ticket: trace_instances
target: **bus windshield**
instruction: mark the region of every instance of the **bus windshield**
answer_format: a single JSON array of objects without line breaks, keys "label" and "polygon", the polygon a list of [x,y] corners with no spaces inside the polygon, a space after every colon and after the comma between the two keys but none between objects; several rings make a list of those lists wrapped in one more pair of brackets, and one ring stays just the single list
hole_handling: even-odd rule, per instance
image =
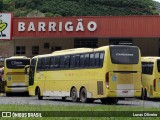
[{"label": "bus windshield", "polygon": [[6,61],[6,65],[8,69],[23,69],[26,65],[30,65],[30,60],[28,59],[9,59],[7,60]]},{"label": "bus windshield", "polygon": [[121,46],[110,46],[110,50],[111,60],[113,64],[138,64],[139,58],[139,52],[137,47]]}]

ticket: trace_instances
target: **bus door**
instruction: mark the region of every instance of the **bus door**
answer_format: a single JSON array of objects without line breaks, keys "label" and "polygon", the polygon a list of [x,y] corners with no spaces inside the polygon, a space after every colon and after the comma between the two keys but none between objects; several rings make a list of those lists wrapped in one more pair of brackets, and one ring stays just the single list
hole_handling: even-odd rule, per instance
[{"label": "bus door", "polygon": [[42,91],[44,90],[45,82],[45,77],[46,79],[45,74],[45,58],[39,58],[38,60],[37,67],[36,76],[37,84],[40,88],[41,92]]},{"label": "bus door", "polygon": [[35,74],[35,69],[36,63],[36,59],[32,59],[29,72],[29,86],[32,86],[34,84]]}]

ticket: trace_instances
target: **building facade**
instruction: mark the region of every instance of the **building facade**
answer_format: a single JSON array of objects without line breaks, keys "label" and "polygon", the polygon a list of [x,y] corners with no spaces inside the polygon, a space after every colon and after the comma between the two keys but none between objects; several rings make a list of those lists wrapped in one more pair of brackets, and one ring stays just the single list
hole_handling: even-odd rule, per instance
[{"label": "building facade", "polygon": [[[0,57],[9,57],[15,55],[21,55],[31,57],[35,56],[35,55],[51,53],[51,52],[64,49],[69,49],[73,48],[86,47],[94,48],[103,46],[108,45],[134,45],[138,46],[141,50],[142,56],[160,56],[160,16],[109,16],[93,17],[91,16],[87,17],[81,16],[77,17],[73,17],[39,18],[16,18],[12,16],[11,19],[11,38],[6,40],[0,35]],[[5,23],[5,19],[1,21],[0,26]],[[3,31],[2,35],[6,32],[0,29],[0,32]]]}]

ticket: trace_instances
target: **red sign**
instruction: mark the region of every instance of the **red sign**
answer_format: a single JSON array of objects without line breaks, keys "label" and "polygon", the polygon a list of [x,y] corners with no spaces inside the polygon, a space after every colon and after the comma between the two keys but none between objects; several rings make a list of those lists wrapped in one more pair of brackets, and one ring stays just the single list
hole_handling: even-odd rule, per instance
[{"label": "red sign", "polygon": [[160,37],[160,16],[108,16],[98,17],[94,16],[96,17],[71,17],[41,18],[14,18],[13,21],[13,36],[16,37]]}]

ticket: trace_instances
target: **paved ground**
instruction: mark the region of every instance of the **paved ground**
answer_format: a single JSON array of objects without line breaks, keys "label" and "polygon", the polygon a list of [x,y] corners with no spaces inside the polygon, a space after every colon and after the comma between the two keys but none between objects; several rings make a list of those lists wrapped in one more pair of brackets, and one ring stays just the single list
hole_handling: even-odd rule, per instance
[{"label": "paved ground", "polygon": [[[1,95],[0,98],[0,104],[27,104],[44,105],[83,105],[90,106],[99,105],[103,105],[99,100],[95,100],[94,103],[87,104],[79,103],[75,103],[71,102],[70,98],[69,100],[68,98],[67,101],[62,101],[61,98],[50,97],[46,97],[42,100],[38,100],[37,97],[30,97],[18,96],[6,97],[5,95]],[[160,100],[153,100],[155,101],[151,100],[145,101],[139,99],[131,98],[129,100],[129,98],[125,100],[120,100],[117,105],[131,106],[132,107],[136,106],[151,107],[155,107],[160,108]]]}]

